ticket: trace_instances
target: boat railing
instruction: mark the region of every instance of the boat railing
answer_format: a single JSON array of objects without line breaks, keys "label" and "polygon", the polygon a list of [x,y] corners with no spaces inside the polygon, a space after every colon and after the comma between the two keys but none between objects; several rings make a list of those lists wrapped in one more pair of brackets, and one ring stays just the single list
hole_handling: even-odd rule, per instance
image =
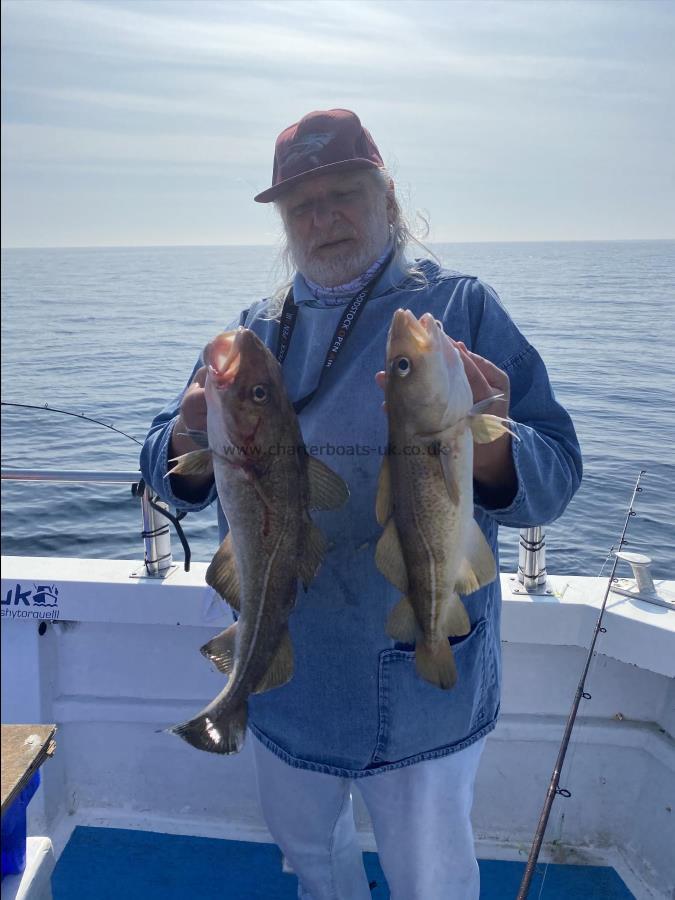
[{"label": "boat railing", "polygon": [[[144,563],[146,574],[151,577],[164,578],[172,568],[171,538],[168,518],[161,512],[169,507],[144,484],[139,472],[26,469],[2,469],[1,476],[3,480],[73,483],[131,484],[134,495],[140,497],[143,523]],[[516,587],[516,592],[545,593],[547,576],[545,557],[545,530],[540,526],[520,529],[518,573],[518,582],[523,587]]]},{"label": "boat railing", "polygon": [[119,484],[131,484],[134,496],[139,497],[141,502],[142,524],[142,536],[144,543],[144,574],[150,577],[164,578],[173,568],[169,519],[167,515],[169,509],[168,505],[152,492],[142,479],[140,472],[27,469],[3,469],[1,473],[2,480],[40,482]]}]

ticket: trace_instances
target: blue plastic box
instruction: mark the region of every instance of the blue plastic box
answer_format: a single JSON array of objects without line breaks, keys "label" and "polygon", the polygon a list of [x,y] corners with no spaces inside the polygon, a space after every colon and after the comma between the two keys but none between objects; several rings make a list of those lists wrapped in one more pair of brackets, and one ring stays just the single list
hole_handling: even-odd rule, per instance
[{"label": "blue plastic box", "polygon": [[10,874],[17,874],[23,872],[26,862],[26,809],[29,802],[35,793],[40,783],[40,771],[38,770],[2,816],[1,827],[1,836],[2,878]]}]

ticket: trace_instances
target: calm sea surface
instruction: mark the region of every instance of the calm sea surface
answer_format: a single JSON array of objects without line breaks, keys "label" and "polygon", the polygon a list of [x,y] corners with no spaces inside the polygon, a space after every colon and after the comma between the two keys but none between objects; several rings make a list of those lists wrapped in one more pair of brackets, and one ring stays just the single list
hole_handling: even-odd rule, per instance
[{"label": "calm sea surface", "polygon": [[[435,246],[438,256],[450,267],[481,277],[496,289],[515,320],[546,361],[557,394],[575,420],[585,459],[584,483],[564,516],[546,530],[548,571],[597,575],[620,531],[638,469],[647,469],[629,532],[631,548],[653,556],[656,576],[675,578],[675,362],[675,242],[656,242],[465,244]],[[7,250],[2,252],[2,400],[58,407],[101,419],[142,440],[153,415],[184,386],[200,348],[245,307],[275,286],[273,250],[267,247]],[[127,487],[2,483],[2,554],[141,559],[140,506]],[[131,440],[88,422],[50,412],[2,407],[2,467],[136,471],[139,448]],[[183,523],[196,560],[209,560],[218,544],[214,508],[187,517]],[[517,564],[517,532],[502,528],[502,570],[513,571]],[[182,556],[179,541],[173,540],[175,558]]]}]

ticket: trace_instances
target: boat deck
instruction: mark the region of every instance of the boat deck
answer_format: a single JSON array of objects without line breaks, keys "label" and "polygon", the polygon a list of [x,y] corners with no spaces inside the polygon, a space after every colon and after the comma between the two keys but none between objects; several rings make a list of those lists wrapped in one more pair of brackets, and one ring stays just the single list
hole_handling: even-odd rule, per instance
[{"label": "boat deck", "polygon": [[[53,900],[109,900],[181,900],[196,895],[202,900],[296,900],[297,882],[295,876],[282,873],[280,852],[275,845],[199,837],[172,835],[143,831],[79,826],[74,831],[56,866],[52,879]],[[625,900],[634,897],[613,868],[575,865],[539,864],[529,896],[546,900],[594,900]],[[525,867],[521,862],[481,860],[481,900],[514,900]],[[370,881],[377,883],[372,889],[373,900],[386,900],[390,895],[376,853],[364,853],[365,867]]]}]

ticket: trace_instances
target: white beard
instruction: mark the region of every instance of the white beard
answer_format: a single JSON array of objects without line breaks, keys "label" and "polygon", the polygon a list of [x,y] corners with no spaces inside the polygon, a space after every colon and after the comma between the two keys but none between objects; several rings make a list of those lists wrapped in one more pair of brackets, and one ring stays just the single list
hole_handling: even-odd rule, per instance
[{"label": "white beard", "polygon": [[[348,246],[341,252],[337,250],[331,252],[330,258],[320,259],[300,241],[296,241],[292,234],[286,229],[288,248],[295,266],[300,273],[316,284],[328,288],[346,284],[358,277],[370,267],[385,250],[389,237],[389,226],[387,218],[386,197],[378,197],[365,223],[365,230],[363,238],[355,247]],[[317,237],[314,242],[315,247],[329,240],[353,235],[340,230],[335,234],[328,234]]]}]

